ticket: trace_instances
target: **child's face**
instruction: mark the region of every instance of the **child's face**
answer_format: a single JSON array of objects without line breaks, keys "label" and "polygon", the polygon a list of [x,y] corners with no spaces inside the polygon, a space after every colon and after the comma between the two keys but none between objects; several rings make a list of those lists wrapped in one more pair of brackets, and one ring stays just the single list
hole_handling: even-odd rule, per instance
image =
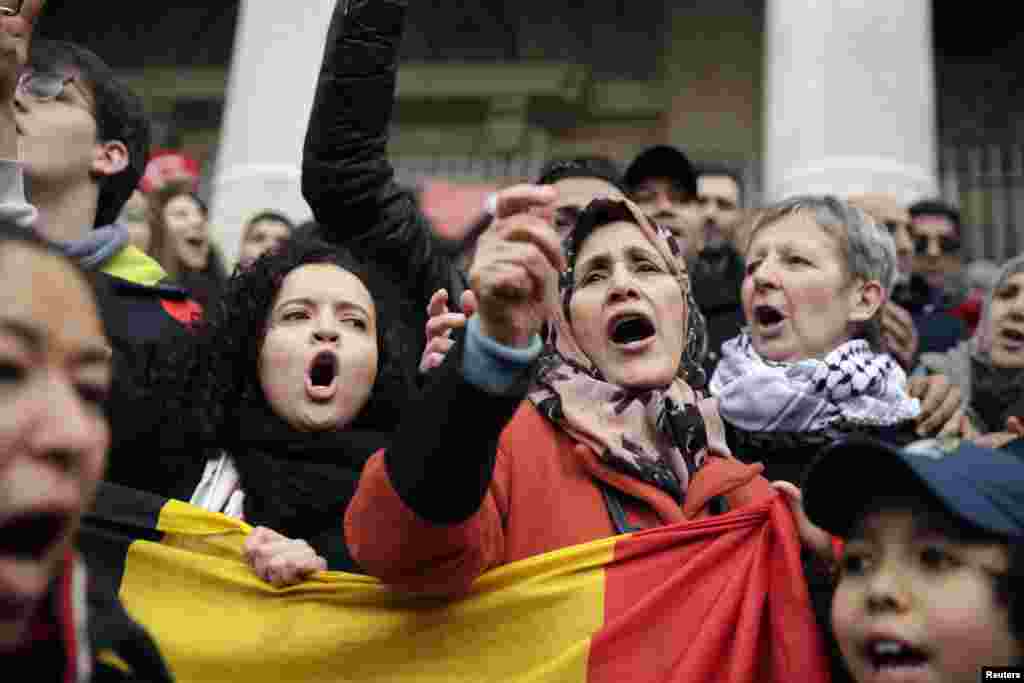
[{"label": "child's face", "polygon": [[832,611],[833,628],[848,667],[859,683],[894,681],[907,682],[976,682],[981,666],[1004,666],[1019,663],[1022,649],[1010,633],[1007,607],[995,600],[994,576],[1008,571],[1007,546],[997,543],[968,543],[956,538],[956,521],[937,506],[924,505],[920,499],[886,500],[869,508],[846,546]]}]

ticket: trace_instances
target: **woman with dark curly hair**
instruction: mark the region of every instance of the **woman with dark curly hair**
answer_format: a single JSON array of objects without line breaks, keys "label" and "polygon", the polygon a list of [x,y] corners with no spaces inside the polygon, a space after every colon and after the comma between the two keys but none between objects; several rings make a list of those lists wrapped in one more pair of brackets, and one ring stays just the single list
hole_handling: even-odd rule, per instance
[{"label": "woman with dark curly hair", "polygon": [[192,342],[172,349],[151,348],[125,360],[134,371],[131,386],[122,386],[111,408],[115,443],[108,480],[181,499],[262,525],[288,537],[306,539],[331,569],[356,571],[340,531],[341,520],[367,458],[385,445],[413,382],[401,371],[394,295],[378,283],[348,253],[318,241],[297,238],[229,279],[219,303],[196,328]]}]

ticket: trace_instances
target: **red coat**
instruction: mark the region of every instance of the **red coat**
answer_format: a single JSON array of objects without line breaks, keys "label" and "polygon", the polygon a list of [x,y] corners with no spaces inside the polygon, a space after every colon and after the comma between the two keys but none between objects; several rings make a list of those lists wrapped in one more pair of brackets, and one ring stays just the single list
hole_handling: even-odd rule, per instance
[{"label": "red coat", "polygon": [[648,528],[704,517],[709,500],[722,494],[731,510],[774,495],[760,464],[746,465],[730,457],[711,455],[690,484],[684,508],[663,491],[606,466],[591,451],[540,415],[530,402],[524,401],[501,435],[492,482],[478,512],[462,523],[449,525],[435,524],[422,519],[403,502],[390,482],[382,452],[368,461],[345,517],[345,536],[354,559],[365,571],[387,583],[413,591],[459,595],[467,591],[476,578],[489,569],[525,558],[617,534],[599,484],[599,480],[624,493],[626,517],[632,527]]}]

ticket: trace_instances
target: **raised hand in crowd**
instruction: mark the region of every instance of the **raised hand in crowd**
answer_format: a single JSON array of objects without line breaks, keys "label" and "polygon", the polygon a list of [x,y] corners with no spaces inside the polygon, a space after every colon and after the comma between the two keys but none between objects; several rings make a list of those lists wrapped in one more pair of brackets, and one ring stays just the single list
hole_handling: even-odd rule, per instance
[{"label": "raised hand in crowd", "polygon": [[420,373],[425,373],[441,364],[445,356],[454,344],[453,331],[464,327],[467,320],[477,309],[476,297],[472,290],[464,290],[460,303],[461,312],[452,312],[448,306],[448,291],[440,288],[432,297],[427,309],[429,318],[426,324],[426,332],[427,344],[422,354],[419,369]]},{"label": "raised hand in crowd", "polygon": [[811,522],[804,509],[803,496],[801,489],[789,481],[780,480],[772,482],[772,487],[779,491],[792,513],[802,545],[813,552],[816,557],[827,564],[832,564],[838,560],[834,553],[833,538],[829,533]]},{"label": "raised hand in crowd", "polygon": [[523,185],[511,188],[499,196],[496,221],[489,231],[482,235],[468,278],[478,303],[477,311],[484,335],[506,346],[525,347],[549,317],[550,307],[556,298],[558,273],[565,269],[566,263],[557,234],[553,231],[550,212],[557,193],[550,187]]},{"label": "raised hand in crowd", "polygon": [[920,343],[920,339],[912,318],[909,312],[901,306],[889,300],[884,306],[881,320],[882,338],[885,348],[901,365],[908,372],[913,369]]},{"label": "raised hand in crowd", "polygon": [[[448,291],[443,289],[434,293],[427,309],[429,319],[426,324],[426,345],[420,359],[419,372],[424,373],[440,365],[454,343],[451,337],[453,331],[462,328],[466,322],[478,309],[477,294],[472,290],[465,290],[460,298],[461,312],[452,312],[448,305]],[[497,194],[495,204],[496,215],[500,218],[510,218],[516,214],[529,211],[543,213],[550,211],[557,196],[553,187],[521,184],[507,188]],[[478,262],[480,249],[488,234],[498,229],[493,225],[480,238],[474,263]]]},{"label": "raised hand in crowd", "polygon": [[915,431],[920,436],[951,436],[960,434],[961,430],[963,414],[961,407],[961,390],[942,374],[926,375],[909,378],[908,385],[908,394],[921,401],[921,412],[916,421],[917,425]]},{"label": "raised hand in crowd", "polygon": [[256,574],[262,579],[278,587],[282,587],[299,583],[308,578],[313,574],[327,569],[327,562],[303,539],[291,539],[265,527],[256,527],[245,540],[245,557]]}]

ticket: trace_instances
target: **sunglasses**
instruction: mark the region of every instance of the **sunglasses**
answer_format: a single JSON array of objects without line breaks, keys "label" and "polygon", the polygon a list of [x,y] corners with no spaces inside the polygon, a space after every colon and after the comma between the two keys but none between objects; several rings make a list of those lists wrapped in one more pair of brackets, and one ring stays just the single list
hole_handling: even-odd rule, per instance
[{"label": "sunglasses", "polygon": [[16,16],[20,14],[23,4],[23,0],[0,0],[0,16]]},{"label": "sunglasses", "polygon": [[[937,238],[939,244],[940,250],[943,254],[959,252],[961,246],[961,242],[957,237],[941,236]],[[926,236],[916,236],[914,239],[914,250],[917,255],[924,255],[928,253],[929,245],[932,237]]]}]

